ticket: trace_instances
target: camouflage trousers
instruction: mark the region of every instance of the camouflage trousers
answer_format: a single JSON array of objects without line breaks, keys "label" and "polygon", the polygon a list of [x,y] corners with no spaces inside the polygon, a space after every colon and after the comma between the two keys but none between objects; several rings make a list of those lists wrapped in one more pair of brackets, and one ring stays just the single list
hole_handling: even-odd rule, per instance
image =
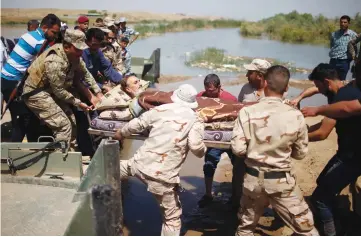
[{"label": "camouflage trousers", "polygon": [[273,179],[264,179],[260,171],[260,176],[256,177],[246,174],[245,176],[243,190],[243,195],[241,199],[241,207],[239,208],[238,217],[240,222],[235,235],[252,235],[257,225],[260,218],[264,212],[264,208],[271,204],[272,207],[288,226],[296,233],[300,235],[318,235],[318,232],[315,228],[312,213],[304,199],[301,191],[297,185],[294,178],[287,172],[287,178]]},{"label": "camouflage trousers", "polygon": [[54,136],[57,141],[63,140],[67,141],[69,145],[75,143],[76,135],[76,123],[75,117],[71,109],[68,104],[56,98],[44,90],[23,100],[28,107],[40,120],[44,121],[47,126],[52,129]]},{"label": "camouflage trousers", "polygon": [[146,184],[149,192],[151,192],[155,197],[160,207],[161,212],[163,219],[161,234],[163,236],[179,236],[181,228],[181,219],[182,209],[178,194],[176,190],[178,185],[174,184],[168,184],[160,182],[144,175],[137,169],[136,164],[133,159],[127,160],[120,160],[120,175],[122,180],[130,176],[136,177]]}]

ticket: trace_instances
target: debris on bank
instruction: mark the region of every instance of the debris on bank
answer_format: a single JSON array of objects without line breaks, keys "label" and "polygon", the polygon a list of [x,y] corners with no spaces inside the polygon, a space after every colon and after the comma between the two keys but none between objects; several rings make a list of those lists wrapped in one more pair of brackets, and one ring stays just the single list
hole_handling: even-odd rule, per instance
[{"label": "debris on bank", "polygon": [[[246,71],[243,66],[245,64],[251,63],[254,58],[256,57],[236,56],[227,55],[225,50],[211,47],[206,49],[193,52],[186,53],[185,61],[185,65],[190,67],[201,68],[212,70],[216,72],[244,72]],[[288,62],[283,62],[276,59],[270,58],[262,58],[268,61],[273,65],[277,64],[282,65],[288,68],[291,73],[300,73],[307,74],[311,72],[311,69],[300,68],[295,66],[294,63]]]}]

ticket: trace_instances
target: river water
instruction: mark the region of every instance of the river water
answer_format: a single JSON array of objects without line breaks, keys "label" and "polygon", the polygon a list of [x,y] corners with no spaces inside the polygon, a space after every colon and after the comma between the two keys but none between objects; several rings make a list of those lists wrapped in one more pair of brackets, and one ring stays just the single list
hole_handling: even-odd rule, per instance
[{"label": "river water", "polygon": [[[189,32],[185,32],[169,33],[144,39],[137,40],[130,48],[131,54],[138,57],[149,57],[155,48],[161,48],[161,73],[167,75],[183,75],[190,76],[205,75],[214,71],[211,70],[187,67],[184,63],[187,57],[186,54],[209,47],[214,47],[225,50],[227,54],[235,56],[260,57],[263,58],[274,58],[281,61],[294,63],[294,65],[298,67],[311,69],[321,62],[328,62],[328,48],[321,46],[302,44],[292,44],[266,39],[255,39],[245,38],[239,35],[237,28],[233,29],[222,29],[204,30]],[[1,34],[7,38],[15,38],[25,33],[26,26],[3,26]],[[294,78],[303,79],[307,77],[307,75],[299,73],[293,75]],[[227,72],[218,74],[225,76],[235,76],[236,73]]]}]

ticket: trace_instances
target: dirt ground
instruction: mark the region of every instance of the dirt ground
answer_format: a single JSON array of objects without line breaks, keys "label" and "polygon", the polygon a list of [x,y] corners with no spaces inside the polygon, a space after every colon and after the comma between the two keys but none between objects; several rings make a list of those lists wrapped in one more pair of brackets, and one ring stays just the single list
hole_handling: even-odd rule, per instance
[{"label": "dirt ground", "polygon": [[[78,15],[87,14],[89,10],[83,9],[58,9],[52,8],[36,9],[14,8],[1,8],[1,17],[2,21],[6,22],[11,21],[26,21],[30,19],[42,19],[46,14],[52,13],[56,15],[62,19],[76,19]],[[181,13],[173,14],[142,12],[131,11],[123,12],[117,12],[107,11],[108,16],[112,17],[115,13],[116,18],[123,17],[127,18],[128,22],[132,23],[139,22],[143,20],[156,21],[175,21],[189,18],[213,20],[213,19],[217,19],[220,17],[204,16],[198,16],[186,15]],[[91,17],[94,21],[97,17]],[[102,10],[96,9],[100,12]]]}]

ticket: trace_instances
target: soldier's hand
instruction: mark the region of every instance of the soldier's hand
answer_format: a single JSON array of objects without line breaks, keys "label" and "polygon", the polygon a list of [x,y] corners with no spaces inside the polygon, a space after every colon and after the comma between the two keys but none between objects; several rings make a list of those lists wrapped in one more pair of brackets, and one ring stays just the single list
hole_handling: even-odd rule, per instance
[{"label": "soldier's hand", "polygon": [[93,110],[94,107],[93,106],[89,106],[86,104],[82,102],[83,103],[81,103],[77,106],[82,109],[84,111],[88,111]]},{"label": "soldier's hand", "polygon": [[90,101],[94,107],[100,102],[100,99],[98,97],[92,96],[92,99],[91,97]]},{"label": "soldier's hand", "polygon": [[117,140],[122,141],[123,139],[122,135],[121,134],[120,129],[118,130],[117,131],[114,136],[113,138]]},{"label": "soldier's hand", "polygon": [[297,107],[297,106],[300,102],[300,100],[297,96],[295,99],[294,97],[291,101],[290,99],[290,104],[293,106]]},{"label": "soldier's hand", "polygon": [[317,114],[318,112],[318,107],[305,107],[301,109],[302,114],[303,112],[304,117],[313,117],[319,115]]},{"label": "soldier's hand", "polygon": [[113,88],[109,87],[111,86],[103,85],[102,89],[107,93],[108,92]]},{"label": "soldier's hand", "polygon": [[104,97],[103,93],[100,92],[96,94],[96,96],[98,99],[102,99],[103,95]]}]

